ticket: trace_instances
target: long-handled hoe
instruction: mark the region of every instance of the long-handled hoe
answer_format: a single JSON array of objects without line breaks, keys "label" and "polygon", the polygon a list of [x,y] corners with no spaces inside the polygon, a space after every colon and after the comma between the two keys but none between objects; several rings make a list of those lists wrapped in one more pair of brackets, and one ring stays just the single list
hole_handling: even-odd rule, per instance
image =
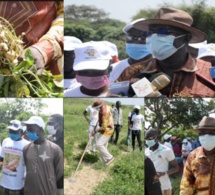
[{"label": "long-handled hoe", "polygon": [[76,182],[75,181],[75,177],[80,165],[87,150],[89,144],[90,144],[92,137],[90,137],[90,138],[83,153],[81,158],[75,171],[73,175],[69,181],[72,183]]}]

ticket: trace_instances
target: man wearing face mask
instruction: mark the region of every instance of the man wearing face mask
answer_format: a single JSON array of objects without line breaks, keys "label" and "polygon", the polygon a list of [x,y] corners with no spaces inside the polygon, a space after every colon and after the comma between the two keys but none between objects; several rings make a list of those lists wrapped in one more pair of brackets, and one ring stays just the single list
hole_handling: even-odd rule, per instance
[{"label": "man wearing face mask", "polygon": [[[63,116],[60,114],[52,114],[49,119],[48,123],[47,124],[47,131],[49,132],[50,136],[48,138],[49,141],[51,141],[59,146],[62,150],[64,153],[64,140],[63,123]],[[64,182],[64,178],[62,175],[61,180],[61,182],[59,179],[57,186],[58,190],[63,192]]]},{"label": "man wearing face mask", "polygon": [[22,194],[22,190],[24,186],[24,179],[25,169],[23,159],[23,154],[22,149],[23,151],[24,146],[28,145],[30,142],[22,138],[21,135],[22,128],[21,123],[19,120],[12,120],[7,128],[9,131],[9,138],[4,139],[2,145],[2,151],[0,156],[0,160],[2,168],[2,177],[0,181],[0,194],[6,195],[15,194],[20,195]]},{"label": "man wearing face mask", "polygon": [[144,121],[144,117],[141,113],[140,115],[140,107],[139,105],[135,105],[134,110],[135,114],[132,116],[131,121],[131,129],[132,143],[133,152],[135,149],[135,139],[137,136],[137,139],[139,146],[140,151],[142,151],[141,133],[142,129],[142,124]]},{"label": "man wearing face mask", "polygon": [[215,194],[214,180],[215,170],[214,166],[215,144],[215,118],[213,117],[207,117],[205,116],[200,122],[198,127],[194,130],[198,132],[199,136],[199,140],[202,146],[199,147],[192,151],[189,155],[186,162],[180,186],[180,195],[191,195],[195,193],[196,194],[208,194],[212,195]]},{"label": "man wearing face mask", "polygon": [[182,146],[182,155],[181,156],[183,160],[183,163],[185,166],[186,160],[190,152],[192,151],[192,147],[188,144],[188,140],[187,139],[183,139]]},{"label": "man wearing face mask", "polygon": [[53,142],[59,146],[62,150],[63,152],[64,150],[64,141],[63,124],[63,116],[60,114],[52,114],[49,119],[48,123],[47,124],[47,131],[49,132],[50,136],[49,135],[48,140],[52,141]]},{"label": "man wearing face mask", "polygon": [[145,44],[146,32],[143,32],[137,29],[133,28],[133,25],[137,22],[146,20],[142,18],[134,21],[127,25],[123,28],[123,31],[126,35],[126,53],[127,53],[129,57],[123,60],[112,65],[113,69],[111,73],[110,72],[110,77],[109,79],[111,83],[116,82],[125,81],[129,80],[140,72],[140,68],[141,70],[145,65],[149,63],[149,62],[152,58],[152,56],[149,51]]},{"label": "man wearing face mask", "polygon": [[188,48],[188,44],[191,43],[201,42],[207,39],[206,34],[192,27],[193,19],[189,14],[181,10],[169,7],[164,7],[159,9],[153,19],[149,19],[135,23],[134,28],[147,32],[146,44],[149,50],[154,57],[155,58],[146,65],[140,72],[143,74],[150,74],[152,75],[156,73],[163,72],[167,74],[171,79],[171,83],[161,90],[159,91],[164,95],[170,97],[215,97],[215,85],[210,75],[209,68],[211,68],[211,64],[202,60],[193,58],[189,53]]},{"label": "man wearing face mask", "polygon": [[157,138],[158,136],[158,132],[155,128],[150,128],[150,129],[146,131],[145,136],[146,143],[148,147],[148,148],[145,149],[145,155],[149,157],[154,164],[157,173],[157,177],[158,177],[161,184],[162,194],[165,195],[171,195],[172,193],[172,189],[171,182],[169,178],[169,174],[170,175],[177,172],[178,170],[178,164],[175,158],[173,151],[169,148],[159,143]]},{"label": "man wearing face mask", "polygon": [[90,41],[82,44],[75,49],[75,59],[73,67],[74,71],[76,71],[76,80],[81,84],[73,89],[69,89],[64,92],[64,97],[93,97],[91,96],[104,97],[109,96],[109,85],[110,83],[108,78],[109,74],[112,69],[111,64],[111,59],[112,59],[111,55],[110,50],[107,45],[101,42]]},{"label": "man wearing face mask", "polygon": [[60,147],[54,143],[50,141],[45,139],[44,134],[45,123],[41,117],[37,116],[31,116],[27,121],[23,122],[27,128],[27,135],[32,142],[23,149],[24,162],[26,167],[26,175],[24,189],[24,194],[29,195],[48,194],[59,195],[63,195],[63,189],[61,188],[63,173],[63,153]]}]

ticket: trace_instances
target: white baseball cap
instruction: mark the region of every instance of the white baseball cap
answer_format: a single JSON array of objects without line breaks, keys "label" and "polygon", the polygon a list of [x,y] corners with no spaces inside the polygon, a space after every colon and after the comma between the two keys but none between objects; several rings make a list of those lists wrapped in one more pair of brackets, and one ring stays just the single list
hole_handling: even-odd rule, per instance
[{"label": "white baseball cap", "polygon": [[90,70],[94,69],[95,70],[106,70],[109,65],[109,63],[112,58],[110,51],[107,45],[106,47],[104,43],[101,42],[91,41],[90,42],[86,42],[80,45],[74,51],[76,56],[74,61],[73,68],[76,71],[87,70],[91,69]]},{"label": "white baseball cap", "polygon": [[203,45],[203,46],[199,48],[198,55],[197,59],[198,58],[200,58],[208,56],[214,56],[215,58],[215,44],[214,43],[210,43],[210,44]]},{"label": "white baseball cap", "polygon": [[73,36],[64,36],[64,51],[71,51],[73,50],[81,44],[82,44],[82,41],[79,39]]},{"label": "white baseball cap", "polygon": [[112,43],[108,41],[101,41],[101,43],[106,44],[104,45],[108,46],[109,50],[110,50],[111,56],[118,56],[118,50],[116,44]]},{"label": "white baseball cap", "polygon": [[38,116],[34,116],[30,117],[27,121],[21,122],[24,124],[28,124],[26,125],[30,124],[28,125],[34,124],[38,125],[40,127],[44,130],[45,126],[44,120],[40,117]]},{"label": "white baseball cap", "polygon": [[127,34],[128,31],[132,28],[134,27],[132,26],[138,22],[146,20],[144,18],[140,18],[140,19],[135,20],[128,24],[123,28],[123,32]]},{"label": "white baseball cap", "polygon": [[140,111],[141,107],[139,105],[135,105],[134,108],[135,109],[139,109]]},{"label": "white baseball cap", "polygon": [[18,120],[11,120],[8,127],[6,128],[9,129],[14,130],[15,131],[19,131],[17,130],[22,129],[22,126],[20,121]]},{"label": "white baseball cap", "polygon": [[182,140],[184,141],[181,143],[187,143],[188,141],[186,138]]},{"label": "white baseball cap", "polygon": [[170,134],[165,134],[164,136],[164,140],[166,140],[171,137],[173,136]]}]

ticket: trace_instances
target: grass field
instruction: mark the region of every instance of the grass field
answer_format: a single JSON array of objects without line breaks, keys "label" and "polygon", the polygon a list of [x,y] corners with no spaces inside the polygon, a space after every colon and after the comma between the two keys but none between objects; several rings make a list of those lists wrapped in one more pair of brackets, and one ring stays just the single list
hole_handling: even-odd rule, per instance
[{"label": "grass field", "polygon": [[[105,174],[104,179],[94,185],[93,189],[88,189],[88,191],[84,193],[85,195],[89,194],[98,195],[109,194],[113,195],[117,194],[130,195],[140,195],[144,194],[144,165],[143,161],[144,151],[140,152],[138,148],[133,152],[127,152],[126,150],[127,148],[125,144],[127,133],[127,117],[129,112],[133,110],[133,106],[128,106],[122,105],[123,113],[124,124],[119,136],[118,144],[114,145],[109,143],[108,149],[110,153],[114,155],[115,159],[114,163],[107,167],[99,160],[100,154],[94,155],[96,156],[87,154],[84,158],[82,163],[79,169],[79,177],[81,177],[80,173],[86,177],[82,179],[83,184],[86,178],[88,182],[87,177],[93,177],[90,173],[90,169],[87,175],[87,168],[92,169],[95,171],[99,171],[99,175]],[[92,104],[93,100],[92,98],[64,98],[64,131],[65,129],[64,136],[64,169],[65,179],[70,178],[71,174],[73,174],[77,166],[85,147],[87,143],[87,134],[88,124],[82,114],[86,107]],[[73,192],[72,190],[67,193],[70,195],[74,194],[78,195],[78,192]],[[112,103],[105,102],[110,105],[112,105]],[[74,185],[80,185],[78,182]],[[142,135],[142,142],[143,140],[143,133]]]}]

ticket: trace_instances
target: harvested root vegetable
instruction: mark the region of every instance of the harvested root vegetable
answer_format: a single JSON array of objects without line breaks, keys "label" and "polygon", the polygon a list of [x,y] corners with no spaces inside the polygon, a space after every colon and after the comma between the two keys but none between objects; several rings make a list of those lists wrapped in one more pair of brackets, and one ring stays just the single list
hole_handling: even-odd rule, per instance
[{"label": "harvested root vegetable", "polygon": [[[0,97],[63,97],[63,87],[57,86],[54,82],[56,79],[62,81],[63,77],[62,75],[55,75],[57,76],[52,75],[50,71],[45,70],[41,76],[37,76],[37,70],[35,66],[34,61],[34,57],[30,50],[26,50],[25,54],[25,58],[20,64],[18,59],[24,51],[24,43],[22,40],[25,33],[23,33],[19,36],[17,36],[13,27],[6,19],[0,17]],[[28,70],[32,67],[35,67],[32,71]]]}]

